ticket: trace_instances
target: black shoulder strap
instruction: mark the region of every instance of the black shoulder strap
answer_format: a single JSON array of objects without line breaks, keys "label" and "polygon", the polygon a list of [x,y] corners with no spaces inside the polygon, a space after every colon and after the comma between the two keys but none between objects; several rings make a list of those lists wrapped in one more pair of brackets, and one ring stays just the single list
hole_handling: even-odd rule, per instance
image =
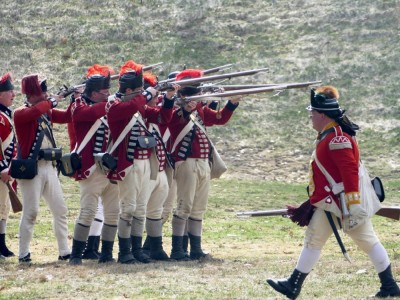
[{"label": "black shoulder strap", "polygon": [[57,148],[56,144],[51,128],[51,124],[49,120],[43,115],[42,116],[38,118],[38,121],[42,128],[42,129],[47,137],[50,141],[52,145],[53,148]]}]

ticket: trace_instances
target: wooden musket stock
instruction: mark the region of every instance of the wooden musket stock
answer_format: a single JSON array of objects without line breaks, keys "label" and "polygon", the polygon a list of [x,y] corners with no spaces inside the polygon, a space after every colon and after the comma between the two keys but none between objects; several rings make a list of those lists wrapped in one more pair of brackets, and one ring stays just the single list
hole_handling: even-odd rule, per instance
[{"label": "wooden musket stock", "polygon": [[9,191],[9,195],[12,208],[13,212],[16,213],[22,211],[22,205],[16,193],[8,181],[6,184]]}]

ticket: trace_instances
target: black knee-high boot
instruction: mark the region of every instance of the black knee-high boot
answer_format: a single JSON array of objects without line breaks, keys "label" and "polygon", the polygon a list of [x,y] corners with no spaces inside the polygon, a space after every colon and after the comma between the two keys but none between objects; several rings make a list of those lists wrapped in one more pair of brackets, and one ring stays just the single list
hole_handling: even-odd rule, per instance
[{"label": "black knee-high boot", "polygon": [[178,236],[172,235],[172,246],[170,258],[175,260],[182,261],[186,261],[190,259],[183,249],[183,236]]},{"label": "black knee-high boot", "polygon": [[122,264],[131,264],[136,263],[136,261],[132,253],[131,248],[131,239],[129,238],[124,238],[118,237],[119,243],[119,247],[118,262]]},{"label": "black knee-high boot", "polygon": [[0,254],[4,256],[5,257],[10,257],[15,256],[15,254],[9,250],[7,246],[6,247],[5,238],[5,233],[1,234],[0,235]]},{"label": "black knee-high boot", "polygon": [[113,249],[114,241],[108,241],[102,240],[102,244],[101,253],[98,262],[101,263],[105,263],[112,262],[116,261],[113,259]]},{"label": "black knee-high boot", "polygon": [[145,263],[150,263],[151,261],[150,257],[143,252],[142,245],[142,237],[140,236],[132,236],[131,234],[132,251],[134,258],[140,262]]},{"label": "black knee-high boot", "polygon": [[72,250],[69,261],[70,266],[71,265],[81,265],[82,263],[82,255],[84,251],[86,244],[86,242],[84,241],[80,241],[73,239]]},{"label": "black knee-high boot", "polygon": [[389,265],[386,269],[386,270],[378,274],[381,284],[380,291],[379,289],[378,293],[374,296],[378,298],[397,297],[400,297],[400,291],[399,287],[393,277],[391,269],[391,265]]},{"label": "black knee-high boot", "polygon": [[295,269],[290,277],[291,278],[278,280],[268,279],[267,282],[270,286],[280,293],[286,296],[290,299],[296,299],[300,293],[302,285],[304,281],[308,274],[304,273],[302,273],[296,269]]},{"label": "black knee-high boot", "polygon": [[190,259],[196,260],[207,256],[207,253],[204,253],[201,246],[201,236],[196,236],[189,233],[188,234],[190,245]]},{"label": "black knee-high boot", "polygon": [[98,251],[100,236],[89,236],[87,240],[86,247],[83,254],[82,258],[85,259],[90,259],[94,260],[99,258],[100,254],[99,255]]},{"label": "black knee-high boot", "polygon": [[164,250],[162,244],[162,237],[154,237],[148,236],[150,243],[150,258],[156,260],[168,260],[169,258],[165,251]]},{"label": "black knee-high boot", "polygon": [[150,256],[150,239],[149,235],[147,235],[142,247],[143,251],[146,255]]}]

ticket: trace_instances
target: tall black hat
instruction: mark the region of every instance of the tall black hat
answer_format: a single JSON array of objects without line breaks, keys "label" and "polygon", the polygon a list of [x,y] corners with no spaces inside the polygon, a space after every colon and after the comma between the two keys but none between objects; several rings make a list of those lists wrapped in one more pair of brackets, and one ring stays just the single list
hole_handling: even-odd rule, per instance
[{"label": "tall black hat", "polygon": [[351,121],[345,114],[345,110],[341,109],[338,101],[339,97],[339,93],[335,87],[331,86],[323,86],[311,90],[311,104],[306,109],[310,111],[314,110],[324,114],[330,118],[334,120],[341,126],[342,130],[352,136],[356,136],[356,131],[359,130],[359,126]]},{"label": "tall black hat", "polygon": [[129,88],[133,90],[139,87],[142,87],[144,83],[143,80],[143,73],[141,72],[139,73],[134,71],[130,71],[130,72],[125,73],[119,77],[119,92],[125,94],[127,88]]},{"label": "tall black hat", "polygon": [[14,85],[12,83],[12,77],[10,73],[5,73],[0,79],[0,92],[12,90],[14,89]]},{"label": "tall black hat", "polygon": [[341,110],[337,97],[329,93],[320,93],[315,91],[317,90],[313,89],[311,91],[311,103],[307,108],[307,110],[311,111],[312,110],[316,110],[320,112],[324,112],[335,111]]},{"label": "tall black hat", "polygon": [[90,97],[90,95],[93,91],[97,91],[97,92],[103,89],[109,89],[111,86],[111,74],[114,74],[114,70],[110,67],[105,65],[103,65],[96,64],[89,68],[86,77],[87,78],[84,93],[86,96]]},{"label": "tall black hat", "polygon": [[97,91],[97,92],[103,89],[109,89],[111,85],[110,80],[111,82],[110,75],[106,76],[97,74],[96,75],[90,76],[86,81],[86,83],[84,93],[86,96],[90,96],[90,95],[93,91]]}]

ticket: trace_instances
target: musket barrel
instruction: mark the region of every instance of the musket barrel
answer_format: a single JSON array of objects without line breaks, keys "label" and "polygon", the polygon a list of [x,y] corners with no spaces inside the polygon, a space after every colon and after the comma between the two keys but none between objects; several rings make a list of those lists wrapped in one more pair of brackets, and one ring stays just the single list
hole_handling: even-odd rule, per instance
[{"label": "musket barrel", "polygon": [[162,65],[163,63],[164,62],[159,62],[159,63],[148,65],[143,67],[142,69],[143,71],[147,71],[152,70],[152,69]]},{"label": "musket barrel", "polygon": [[186,101],[199,101],[204,100],[208,98],[223,98],[235,96],[240,95],[245,95],[261,93],[269,92],[273,92],[273,91],[286,89],[286,86],[282,85],[276,85],[276,86],[257,88],[250,89],[236,90],[229,91],[221,93],[215,93],[200,95],[186,97],[182,98]]},{"label": "musket barrel", "polygon": [[222,79],[238,77],[243,76],[254,75],[261,72],[265,72],[268,71],[268,68],[263,68],[259,69],[256,69],[236,72],[217,75],[208,76],[204,76],[199,78],[189,79],[185,79],[177,81],[173,81],[169,83],[175,84],[178,84],[182,86],[193,84],[201,83],[201,82],[217,80]]},{"label": "musket barrel", "polygon": [[[256,88],[265,87],[269,87],[276,86],[276,84],[257,84],[253,85],[216,85],[213,87],[218,87],[222,88],[226,91],[238,90]],[[210,85],[212,86],[204,86],[205,89],[214,86]],[[204,88],[202,87],[201,87],[199,88]]]},{"label": "musket barrel", "polygon": [[200,86],[200,88],[206,89],[215,87],[218,88],[222,88],[227,91],[236,90],[247,89],[254,88],[279,86],[285,85],[287,89],[299,88],[308,87],[308,86],[320,84],[323,81],[309,81],[311,82],[291,83],[271,84],[264,84],[244,85],[215,85],[209,84],[211,85]]},{"label": "musket barrel", "polygon": [[278,209],[268,210],[248,211],[239,212],[235,215],[238,217],[248,217],[267,216],[284,216],[288,214],[288,210],[287,208],[285,209]]},{"label": "musket barrel", "polygon": [[[208,74],[218,72],[225,69],[231,68],[234,65],[232,64],[227,64],[222,66],[211,68],[212,69],[207,69],[203,71],[203,74]],[[175,81],[175,78],[172,78],[168,79],[162,80],[158,82],[159,84],[168,83]]]},{"label": "musket barrel", "polygon": [[227,64],[225,65],[209,69],[203,71],[203,74],[206,75],[208,74],[217,72],[222,71],[222,70],[231,68],[234,65],[232,64]]}]

